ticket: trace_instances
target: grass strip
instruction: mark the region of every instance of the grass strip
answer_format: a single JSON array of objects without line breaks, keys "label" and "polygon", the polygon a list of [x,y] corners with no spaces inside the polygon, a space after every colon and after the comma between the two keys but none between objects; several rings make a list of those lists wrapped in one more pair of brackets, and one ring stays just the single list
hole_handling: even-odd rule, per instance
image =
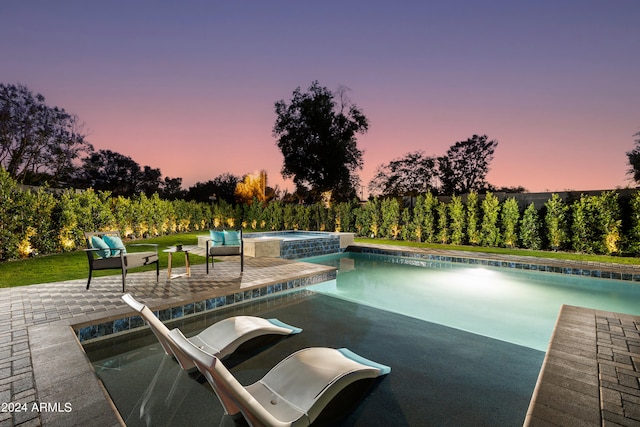
[{"label": "grass strip", "polygon": [[[0,263],[0,288],[4,288],[88,278],[88,264],[85,251],[78,251],[56,254],[21,260],[4,262]],[[445,250],[450,250],[522,256],[526,256],[562,260],[571,260],[630,265],[640,265],[640,258],[582,254],[566,252],[534,251],[530,250],[435,244],[413,242],[407,241],[361,238],[355,238],[356,243],[368,243]],[[154,243],[159,245],[158,249],[161,269],[166,269],[168,256],[163,250],[176,244],[191,245],[197,244],[197,236],[204,232],[169,235],[124,243]],[[122,274],[119,270],[94,271],[94,277]],[[184,257],[174,256],[172,268],[184,266]],[[204,264],[206,258],[198,256],[194,256],[190,258],[192,264]],[[139,267],[130,271],[140,271],[153,270],[155,266]]]}]

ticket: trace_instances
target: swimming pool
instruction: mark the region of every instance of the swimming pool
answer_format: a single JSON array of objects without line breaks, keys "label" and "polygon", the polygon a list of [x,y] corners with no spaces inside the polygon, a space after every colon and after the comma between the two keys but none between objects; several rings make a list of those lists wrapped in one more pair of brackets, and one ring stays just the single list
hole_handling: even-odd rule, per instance
[{"label": "swimming pool", "polygon": [[[285,356],[301,348],[312,346],[344,347],[392,367],[392,371],[344,421],[343,425],[522,425],[560,305],[569,304],[632,313],[640,308],[638,285],[630,282],[592,279],[547,273],[535,273],[448,263],[411,260],[412,265],[397,265],[398,259],[386,256],[348,253],[311,258],[304,261],[335,265],[340,268],[337,279],[297,291],[210,313],[207,317],[186,320],[178,326],[190,335],[219,319],[238,314],[249,314],[277,318],[304,329],[303,333],[284,340],[262,352],[235,365],[230,369],[244,385],[258,379]],[[164,355],[152,335],[147,334],[138,338],[127,337],[105,343],[86,346],[88,356],[128,425],[171,425],[228,422],[211,391],[188,377]]]}]

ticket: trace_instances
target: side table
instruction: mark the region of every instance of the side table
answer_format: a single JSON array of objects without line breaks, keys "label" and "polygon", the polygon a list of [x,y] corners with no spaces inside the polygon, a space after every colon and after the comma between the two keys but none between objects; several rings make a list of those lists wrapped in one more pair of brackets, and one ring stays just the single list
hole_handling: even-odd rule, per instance
[{"label": "side table", "polygon": [[[167,249],[162,251],[168,254],[168,278],[169,280],[185,275],[188,277],[191,277],[189,253],[198,253],[203,251],[203,249],[195,245],[175,245],[177,246],[172,246]],[[182,274],[172,275],[172,255],[175,253],[185,253],[185,261],[186,273]]]}]

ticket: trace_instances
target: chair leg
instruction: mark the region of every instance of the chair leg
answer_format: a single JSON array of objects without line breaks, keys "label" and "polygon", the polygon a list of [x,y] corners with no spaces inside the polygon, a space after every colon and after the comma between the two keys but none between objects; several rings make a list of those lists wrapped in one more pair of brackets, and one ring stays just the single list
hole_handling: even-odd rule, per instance
[{"label": "chair leg", "polygon": [[212,256],[207,255],[206,258],[206,274],[209,274],[209,258],[211,258],[211,267],[214,268],[215,266],[214,261],[214,257]]},{"label": "chair leg", "polygon": [[159,281],[159,261],[156,261],[156,271],[157,269],[156,283],[160,282]]},{"label": "chair leg", "polygon": [[89,273],[88,280],[86,288],[87,290],[89,289],[92,276],[92,269],[90,269]]},{"label": "chair leg", "polygon": [[123,294],[125,291],[126,273],[126,272],[125,268],[124,270],[123,268],[122,277],[122,288]]}]

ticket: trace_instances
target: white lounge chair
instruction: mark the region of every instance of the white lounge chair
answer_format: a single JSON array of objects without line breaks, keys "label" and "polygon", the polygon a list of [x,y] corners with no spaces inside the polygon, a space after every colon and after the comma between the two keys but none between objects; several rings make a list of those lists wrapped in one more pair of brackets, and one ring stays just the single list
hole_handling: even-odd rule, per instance
[{"label": "white lounge chair", "polygon": [[372,379],[390,373],[390,367],[373,362],[354,353],[347,349],[335,349],[323,347],[307,348],[296,352],[285,358],[273,368],[260,380],[246,387],[242,386],[217,358],[201,350],[191,342],[177,329],[172,329],[169,334],[173,343],[179,347],[181,352],[191,358],[198,369],[205,377],[211,385],[227,413],[232,416],[242,414],[250,426],[290,426],[309,425],[320,415],[322,411],[341,390],[359,380]]},{"label": "white lounge chair", "polygon": [[[189,339],[194,345],[206,352],[220,359],[224,359],[238,349],[239,346],[254,338],[269,335],[288,335],[300,333],[302,329],[286,324],[276,319],[267,319],[250,316],[235,316],[217,322]],[[131,294],[127,293],[121,297],[123,301],[139,313],[147,323],[167,354],[175,357],[183,369],[187,371],[195,370],[195,366],[191,359],[180,352],[175,345],[171,345],[171,340],[168,329],[161,320],[157,318],[147,306],[135,300]]]}]

